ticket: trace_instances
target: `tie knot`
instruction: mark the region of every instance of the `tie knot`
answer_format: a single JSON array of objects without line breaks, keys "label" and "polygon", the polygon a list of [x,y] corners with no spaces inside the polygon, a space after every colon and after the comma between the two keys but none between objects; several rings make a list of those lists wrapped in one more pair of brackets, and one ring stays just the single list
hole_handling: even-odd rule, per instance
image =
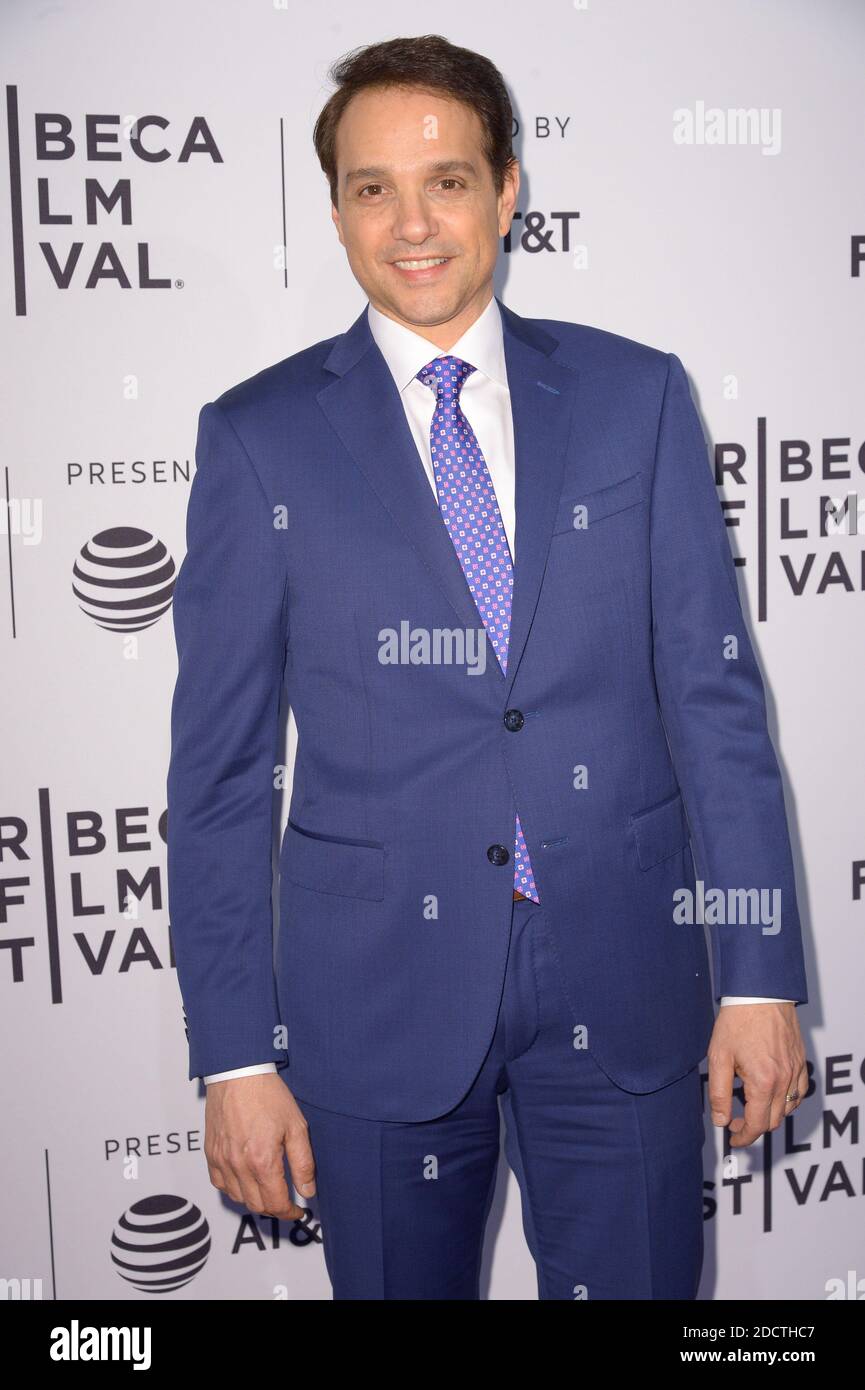
[{"label": "tie knot", "polygon": [[428,363],[416,374],[418,379],[436,393],[437,402],[458,400],[461,388],[467,378],[476,369],[473,365],[453,355],[443,355],[435,358]]}]

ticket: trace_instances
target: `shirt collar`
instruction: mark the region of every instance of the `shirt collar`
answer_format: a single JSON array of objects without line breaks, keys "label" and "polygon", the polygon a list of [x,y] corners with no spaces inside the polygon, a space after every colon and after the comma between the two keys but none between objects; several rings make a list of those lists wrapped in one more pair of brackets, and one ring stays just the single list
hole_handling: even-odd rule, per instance
[{"label": "shirt collar", "polygon": [[368,308],[369,328],[401,393],[409,386],[419,370],[437,356],[452,355],[467,361],[485,376],[507,387],[507,379],[501,314],[494,294],[480,315],[446,354],[421,335],[390,318],[370,304]]}]

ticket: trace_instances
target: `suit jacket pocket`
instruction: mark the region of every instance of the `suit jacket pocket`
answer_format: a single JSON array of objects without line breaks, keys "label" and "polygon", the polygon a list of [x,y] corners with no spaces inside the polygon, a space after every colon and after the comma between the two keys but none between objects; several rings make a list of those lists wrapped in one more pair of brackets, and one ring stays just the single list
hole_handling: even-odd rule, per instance
[{"label": "suit jacket pocket", "polygon": [[654,806],[631,815],[629,824],[635,839],[640,867],[645,870],[674,855],[688,843],[690,835],[681,792],[677,792],[672,796]]},{"label": "suit jacket pocket", "polygon": [[280,874],[291,882],[318,892],[376,901],[383,900],[383,879],[384,847],[375,843],[342,839],[320,835],[306,830],[289,820],[285,829],[280,857]]},{"label": "suit jacket pocket", "polygon": [[[553,534],[572,532],[580,534],[591,529],[594,522],[637,504],[644,499],[644,476],[642,472],[637,472],[612,484],[586,492],[575,494],[569,491],[567,495],[562,497],[556,517]],[[585,513],[576,510],[585,507]]]}]

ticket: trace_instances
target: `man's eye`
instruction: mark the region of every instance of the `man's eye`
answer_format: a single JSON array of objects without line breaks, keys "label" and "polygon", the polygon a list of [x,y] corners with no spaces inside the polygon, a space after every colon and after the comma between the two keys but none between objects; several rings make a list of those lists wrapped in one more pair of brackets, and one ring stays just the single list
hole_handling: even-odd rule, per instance
[{"label": "man's eye", "polygon": [[[443,178],[438,181],[438,186],[449,185],[453,185],[453,190],[450,187],[443,190],[447,192],[460,190],[463,186],[461,181],[453,177],[448,176]],[[383,186],[379,184],[369,184],[362,187],[359,191],[359,197],[363,199],[368,190],[373,190],[372,196],[376,196],[381,191]]]}]

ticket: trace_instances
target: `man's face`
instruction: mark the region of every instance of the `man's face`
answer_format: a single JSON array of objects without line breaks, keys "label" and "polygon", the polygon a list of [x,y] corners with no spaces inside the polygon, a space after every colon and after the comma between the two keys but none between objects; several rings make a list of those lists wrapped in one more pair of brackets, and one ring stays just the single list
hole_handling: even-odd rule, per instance
[{"label": "man's face", "polygon": [[[462,102],[419,90],[373,89],[354,96],[342,116],[337,131],[338,209],[332,207],[332,216],[352,270],[372,305],[391,317],[445,347],[458,340],[490,300],[499,240],[509,229],[519,186],[518,169],[506,177],[501,196],[496,196],[491,169],[482,152],[482,127],[478,115]],[[423,269],[425,260],[444,261]]]}]

